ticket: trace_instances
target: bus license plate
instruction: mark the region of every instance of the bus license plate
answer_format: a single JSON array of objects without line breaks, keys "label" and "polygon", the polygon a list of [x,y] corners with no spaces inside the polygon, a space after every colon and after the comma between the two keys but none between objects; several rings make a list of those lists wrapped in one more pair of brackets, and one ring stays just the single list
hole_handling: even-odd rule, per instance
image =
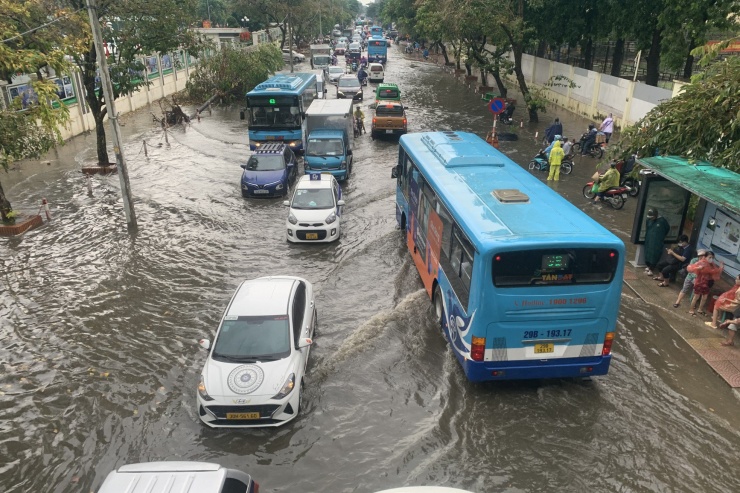
[{"label": "bus license plate", "polygon": [[253,420],[260,419],[260,412],[251,412],[249,413],[226,413],[226,419],[232,420]]},{"label": "bus license plate", "polygon": [[318,233],[306,233],[306,239],[309,240],[317,240],[318,238]]},{"label": "bus license plate", "polygon": [[540,344],[535,344],[534,347],[534,353],[537,354],[553,353],[554,351],[554,343],[544,343]]}]

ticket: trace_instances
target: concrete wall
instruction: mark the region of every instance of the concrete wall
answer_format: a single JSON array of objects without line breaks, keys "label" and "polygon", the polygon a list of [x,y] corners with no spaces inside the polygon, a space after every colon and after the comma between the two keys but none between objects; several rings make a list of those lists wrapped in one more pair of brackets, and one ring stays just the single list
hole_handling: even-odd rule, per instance
[{"label": "concrete wall", "polygon": [[[556,104],[599,123],[608,113],[612,113],[617,127],[631,125],[637,122],[662,101],[669,99],[674,95],[673,91],[596,72],[525,54],[522,57],[522,68],[525,79],[530,87],[542,88],[546,98]],[[575,87],[564,87],[560,84],[567,84],[569,80],[574,81]],[[558,81],[552,78],[562,75],[565,79]],[[513,74],[508,79],[516,84]],[[513,63],[513,54],[509,58]]]}]

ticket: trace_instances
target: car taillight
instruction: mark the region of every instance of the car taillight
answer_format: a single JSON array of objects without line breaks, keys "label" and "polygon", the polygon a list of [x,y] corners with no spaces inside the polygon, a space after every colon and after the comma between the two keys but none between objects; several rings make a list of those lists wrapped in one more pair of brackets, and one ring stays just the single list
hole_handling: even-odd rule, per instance
[{"label": "car taillight", "polygon": [[483,361],[484,357],[485,349],[485,337],[477,337],[473,336],[472,339],[471,356],[472,360],[477,361]]},{"label": "car taillight", "polygon": [[375,117],[373,117],[372,122],[373,126],[374,125],[376,124],[377,118]]},{"label": "car taillight", "polygon": [[614,332],[608,332],[606,333],[602,352],[602,356],[606,356],[610,354],[613,342],[614,336]]},{"label": "car taillight", "polygon": [[253,481],[253,486],[252,493],[259,493],[259,484],[255,481]]},{"label": "car taillight", "polygon": [[405,117],[403,120],[403,125],[406,126],[407,124],[407,120]]}]

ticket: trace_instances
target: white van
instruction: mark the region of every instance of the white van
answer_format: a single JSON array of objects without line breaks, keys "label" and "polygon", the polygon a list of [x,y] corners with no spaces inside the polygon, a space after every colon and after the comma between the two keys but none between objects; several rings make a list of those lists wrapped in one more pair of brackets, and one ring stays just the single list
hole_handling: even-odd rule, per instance
[{"label": "white van", "polygon": [[371,82],[383,82],[384,78],[384,66],[380,63],[370,63],[368,67],[368,80]]},{"label": "white van", "polygon": [[217,464],[202,462],[174,461],[163,461],[125,465],[110,473],[97,493],[224,493],[236,491],[248,493],[259,493],[259,486],[249,475],[237,470],[225,468]]}]

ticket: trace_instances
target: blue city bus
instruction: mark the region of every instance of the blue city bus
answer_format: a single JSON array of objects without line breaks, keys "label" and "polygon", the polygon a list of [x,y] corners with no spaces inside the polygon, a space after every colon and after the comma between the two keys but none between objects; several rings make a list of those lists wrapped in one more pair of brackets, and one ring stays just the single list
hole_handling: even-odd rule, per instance
[{"label": "blue city bus", "polygon": [[400,139],[398,162],[391,175],[397,179],[396,216],[415,264],[434,307],[434,314],[469,381],[581,377],[606,374],[609,368],[621,294],[626,249],[620,239],[496,149],[474,134],[448,131],[405,134]]},{"label": "blue city bus", "polygon": [[378,37],[382,38],[382,27],[380,26],[375,25],[370,28],[370,36],[373,37]]},{"label": "blue city bus", "polygon": [[368,62],[375,62],[385,64],[387,60],[387,53],[388,49],[387,40],[382,38],[372,37],[368,39],[367,44]]},{"label": "blue city bus", "polygon": [[294,73],[292,74],[278,74],[257,85],[254,89],[247,93],[247,106],[246,113],[249,125],[248,137],[251,150],[255,150],[265,143],[278,141],[288,144],[292,150],[299,152],[303,150],[303,144],[305,128],[304,115],[306,110],[317,95],[317,79],[315,74],[305,73]]}]

